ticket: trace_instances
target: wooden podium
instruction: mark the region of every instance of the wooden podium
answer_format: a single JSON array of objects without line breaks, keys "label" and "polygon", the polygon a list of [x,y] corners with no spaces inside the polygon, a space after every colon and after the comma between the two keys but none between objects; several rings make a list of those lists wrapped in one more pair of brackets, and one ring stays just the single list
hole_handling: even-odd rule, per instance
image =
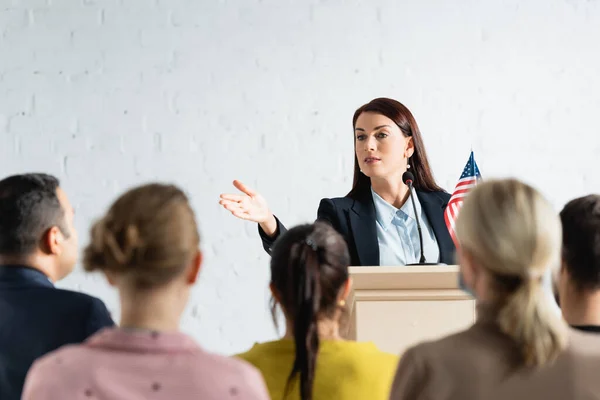
[{"label": "wooden podium", "polygon": [[458,288],[458,266],[397,266],[395,267],[350,267],[350,274],[353,280],[353,288],[348,302],[350,319],[346,325],[345,337],[351,340],[374,342],[381,350],[396,354],[400,354],[408,347],[425,340],[435,339],[465,329],[475,321],[475,302],[473,298]]}]

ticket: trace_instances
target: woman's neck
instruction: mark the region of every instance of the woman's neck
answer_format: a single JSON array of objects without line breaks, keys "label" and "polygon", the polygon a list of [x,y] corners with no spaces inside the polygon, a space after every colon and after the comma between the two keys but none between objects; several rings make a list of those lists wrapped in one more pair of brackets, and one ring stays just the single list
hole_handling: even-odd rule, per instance
[{"label": "woman's neck", "polygon": [[185,307],[185,302],[178,293],[156,293],[153,291],[126,293],[121,292],[121,319],[120,326],[123,328],[128,328],[166,332],[179,330],[180,319]]},{"label": "woman's neck", "polygon": [[374,192],[376,193],[384,200],[388,203],[399,209],[405,204],[409,196],[408,186],[403,183],[401,179],[375,178],[371,178],[371,186]]},{"label": "woman's neck", "polygon": [[[339,322],[331,319],[324,320],[317,321],[317,325],[318,335],[320,340],[343,340],[339,332]],[[283,337],[285,339],[294,339],[294,329],[293,325],[291,321],[287,321],[286,326],[286,331]]]}]

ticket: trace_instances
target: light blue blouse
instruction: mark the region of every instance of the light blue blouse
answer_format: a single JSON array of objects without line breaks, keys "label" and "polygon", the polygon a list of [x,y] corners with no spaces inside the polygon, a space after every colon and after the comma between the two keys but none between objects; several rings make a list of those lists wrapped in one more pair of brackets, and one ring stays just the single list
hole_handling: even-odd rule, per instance
[{"label": "light blue blouse", "polygon": [[[420,262],[420,246],[417,226],[412,204],[409,198],[399,210],[388,203],[371,189],[372,196],[376,210],[377,226],[377,236],[378,240],[381,266],[388,266],[403,265]],[[418,199],[418,195],[414,194],[415,204],[422,230],[425,262],[439,263],[439,249],[435,235]]]}]

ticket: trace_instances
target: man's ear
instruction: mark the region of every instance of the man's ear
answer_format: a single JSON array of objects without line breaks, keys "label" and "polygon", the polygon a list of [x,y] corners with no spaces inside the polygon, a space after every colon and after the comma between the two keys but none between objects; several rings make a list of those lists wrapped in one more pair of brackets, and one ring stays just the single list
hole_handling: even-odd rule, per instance
[{"label": "man's ear", "polygon": [[62,244],[65,239],[61,231],[57,226],[53,226],[45,232],[42,238],[41,243],[41,247],[44,252],[48,254],[56,255],[60,255],[62,252]]},{"label": "man's ear", "polygon": [[196,283],[199,276],[199,272],[200,272],[203,259],[203,254],[199,249],[196,254],[192,260],[189,267],[189,271],[187,275],[187,279],[186,279],[188,284],[192,285]]},{"label": "man's ear", "polygon": [[557,273],[553,275],[553,281],[557,288],[561,285],[561,282],[568,285],[571,283],[571,277],[569,271],[569,269],[567,263],[563,260],[561,260],[561,263]]}]

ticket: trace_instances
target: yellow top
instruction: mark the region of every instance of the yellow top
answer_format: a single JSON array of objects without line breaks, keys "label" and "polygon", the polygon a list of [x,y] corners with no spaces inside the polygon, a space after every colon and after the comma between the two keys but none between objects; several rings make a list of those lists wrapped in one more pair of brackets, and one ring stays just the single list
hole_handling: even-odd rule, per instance
[{"label": "yellow top", "polygon": [[[399,358],[398,356],[382,352],[372,343],[363,343],[348,341],[320,341],[313,387],[313,400],[387,400]],[[265,380],[272,400],[283,400],[288,377],[291,371],[295,357],[295,346],[293,341],[288,338],[276,341],[256,344],[247,352],[238,355],[238,357],[252,364],[260,370]],[[296,400],[300,398],[298,382],[299,373],[290,385],[290,392],[286,400]]]}]

